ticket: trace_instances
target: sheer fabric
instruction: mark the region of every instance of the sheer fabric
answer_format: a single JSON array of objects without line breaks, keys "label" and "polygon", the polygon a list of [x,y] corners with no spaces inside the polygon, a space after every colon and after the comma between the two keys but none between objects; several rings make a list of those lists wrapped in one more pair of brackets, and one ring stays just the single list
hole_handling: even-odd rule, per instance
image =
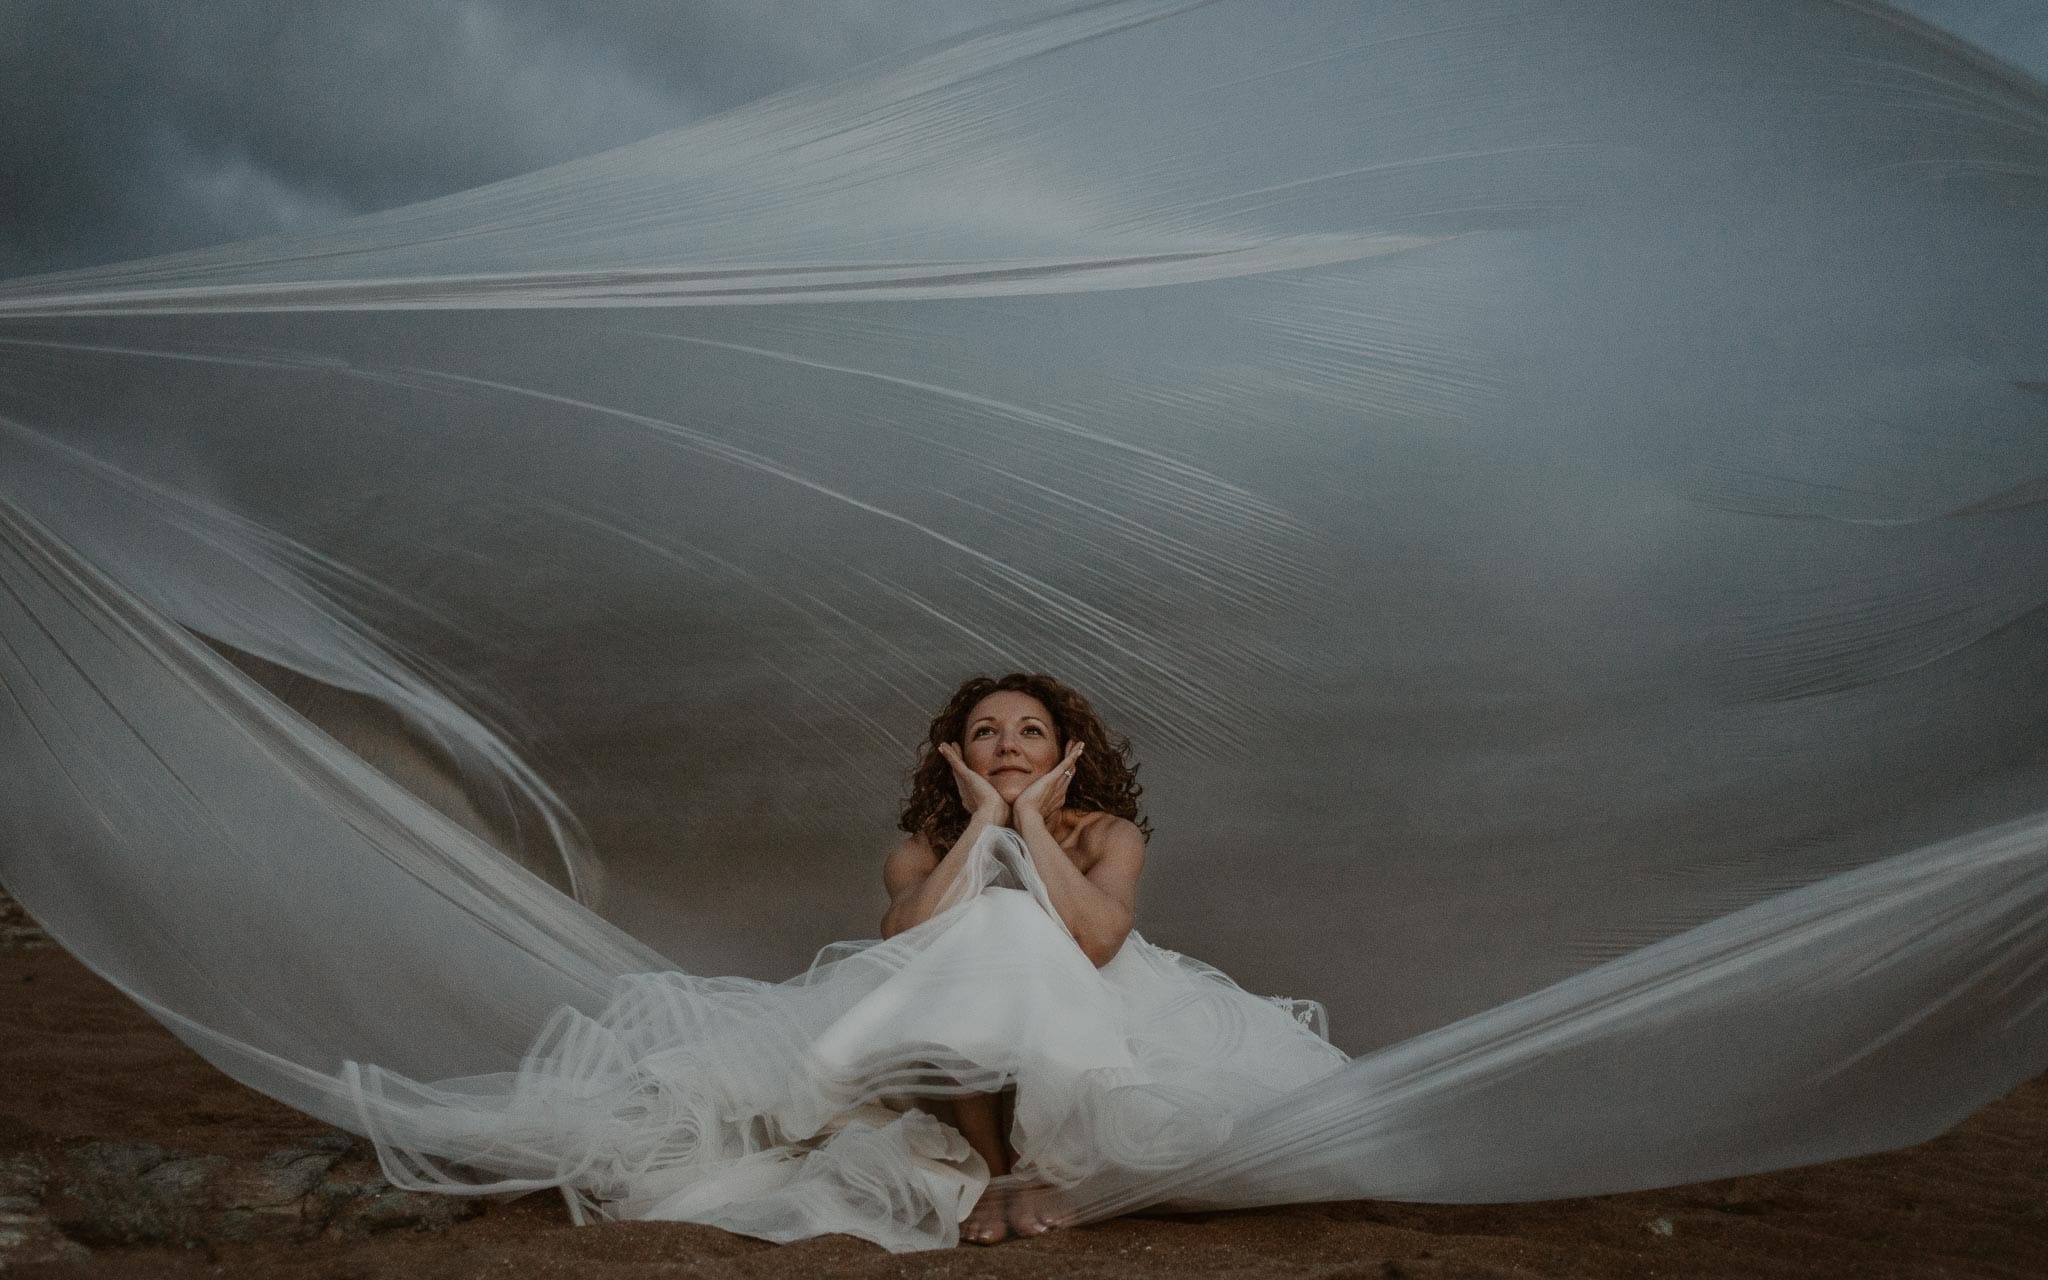
[{"label": "sheer fabric", "polygon": [[802,976],[782,984],[661,972],[624,977],[596,1017],[564,1009],[513,1078],[460,1081],[425,1089],[373,1069],[355,1071],[365,1127],[413,1188],[481,1191],[563,1185],[606,1216],[699,1221],[778,1241],[843,1231],[899,1250],[948,1246],[989,1183],[988,1166],[934,1116],[933,1098],[1014,1090],[1009,1133],[1019,1155],[1009,1184],[1067,1189],[1110,1174],[1125,1178],[1174,1172],[1227,1142],[1237,1117],[1277,1101],[1340,1066],[1345,1057],[1322,1039],[1317,1005],[1252,997],[1214,969],[1133,936],[1099,971],[1066,933],[1019,837],[996,827],[975,846],[950,907],[896,939],[831,946]]},{"label": "sheer fabric", "polygon": [[[1700,4],[1119,0],[979,36],[529,177],[311,234],[0,285],[0,878],[70,947],[230,1073],[318,1116],[384,1135],[400,1177],[477,1161],[484,1181],[575,1182],[552,1138],[433,1130],[478,1076],[515,1082],[542,1027],[606,1026],[627,974],[797,973],[819,941],[871,930],[878,841],[923,717],[973,669],[1040,667],[1080,684],[1139,745],[1156,820],[1144,929],[1262,991],[1315,995],[1352,1061],[1150,1165],[1070,1168],[1076,1213],[1323,1197],[1526,1198],[1635,1187],[1844,1155],[1924,1138],[2044,1065],[2044,875],[2048,433],[2048,93],[2039,81],[1878,4],[1792,0]],[[831,1140],[915,1163],[948,1151],[888,1120]]]}]

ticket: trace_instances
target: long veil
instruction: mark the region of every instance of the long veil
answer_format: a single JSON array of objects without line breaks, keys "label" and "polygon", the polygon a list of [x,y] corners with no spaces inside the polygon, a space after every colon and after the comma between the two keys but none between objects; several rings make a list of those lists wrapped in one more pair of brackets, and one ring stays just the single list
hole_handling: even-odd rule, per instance
[{"label": "long veil", "polygon": [[1524,1199],[1668,1183],[1857,1153],[1927,1137],[2048,1063],[2048,652],[2048,87],[1879,3],[1114,0],[1004,27],[533,175],[309,233],[0,284],[0,878],[63,943],[233,1076],[338,1125],[365,1125],[347,1062],[423,1081],[509,1072],[555,1009],[595,1009],[622,973],[796,972],[819,942],[871,932],[879,848],[918,726],[954,680],[978,668],[1044,668],[1082,686],[1139,745],[1156,820],[1145,929],[1262,989],[1323,999],[1352,1065],[1243,1123],[1227,1146],[1169,1176],[1105,1178],[1072,1190],[1080,1212],[1341,1197]]}]

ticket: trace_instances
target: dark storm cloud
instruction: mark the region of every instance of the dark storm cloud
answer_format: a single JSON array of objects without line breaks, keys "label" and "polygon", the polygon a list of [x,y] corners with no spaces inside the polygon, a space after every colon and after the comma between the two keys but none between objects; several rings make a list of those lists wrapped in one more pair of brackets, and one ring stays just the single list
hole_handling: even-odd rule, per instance
[{"label": "dark storm cloud", "polygon": [[644,136],[804,81],[1044,5],[986,0],[624,0],[591,7],[569,0],[131,0],[0,0],[0,276],[100,262],[303,226],[477,185]]},{"label": "dark storm cloud", "polygon": [[[469,187],[644,136],[875,57],[956,35],[986,22],[1064,6],[1066,0],[528,0],[0,0],[0,276],[114,260],[309,225]],[[2036,0],[1910,0],[1907,6],[2041,74],[2048,69],[2048,23]]]}]

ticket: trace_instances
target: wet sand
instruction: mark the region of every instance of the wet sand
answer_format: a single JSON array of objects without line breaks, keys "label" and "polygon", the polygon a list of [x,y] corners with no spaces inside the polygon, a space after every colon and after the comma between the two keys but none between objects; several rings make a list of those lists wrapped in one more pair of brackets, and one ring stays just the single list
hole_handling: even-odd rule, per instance
[{"label": "wet sand", "polygon": [[[0,1249],[0,1270],[10,1277],[281,1277],[317,1280],[494,1276],[605,1280],[646,1277],[770,1280],[786,1277],[1119,1277],[1591,1277],[2048,1277],[2048,1077],[2040,1077],[1938,1140],[1907,1150],[1797,1170],[1643,1193],[1533,1205],[1459,1206],[1347,1203],[1193,1216],[1120,1220],[993,1247],[899,1256],[842,1236],[779,1247],[688,1224],[626,1223],[572,1227],[558,1197],[540,1195],[493,1205],[482,1215],[441,1228],[242,1244],[208,1240],[185,1247],[104,1245],[69,1260],[7,1263]],[[90,1140],[139,1140],[182,1152],[252,1160],[331,1131],[226,1079],[59,949],[0,949],[0,1160],[27,1155],[55,1163]]]}]

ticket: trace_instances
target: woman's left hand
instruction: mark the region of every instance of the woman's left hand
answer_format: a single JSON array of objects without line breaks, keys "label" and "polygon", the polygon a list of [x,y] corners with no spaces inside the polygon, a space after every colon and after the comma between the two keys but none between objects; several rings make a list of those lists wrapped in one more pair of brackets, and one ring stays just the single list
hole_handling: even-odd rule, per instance
[{"label": "woman's left hand", "polygon": [[1020,818],[1029,812],[1048,822],[1064,808],[1068,790],[1084,745],[1078,741],[1071,744],[1061,762],[1017,796],[1011,807],[1013,815]]}]

